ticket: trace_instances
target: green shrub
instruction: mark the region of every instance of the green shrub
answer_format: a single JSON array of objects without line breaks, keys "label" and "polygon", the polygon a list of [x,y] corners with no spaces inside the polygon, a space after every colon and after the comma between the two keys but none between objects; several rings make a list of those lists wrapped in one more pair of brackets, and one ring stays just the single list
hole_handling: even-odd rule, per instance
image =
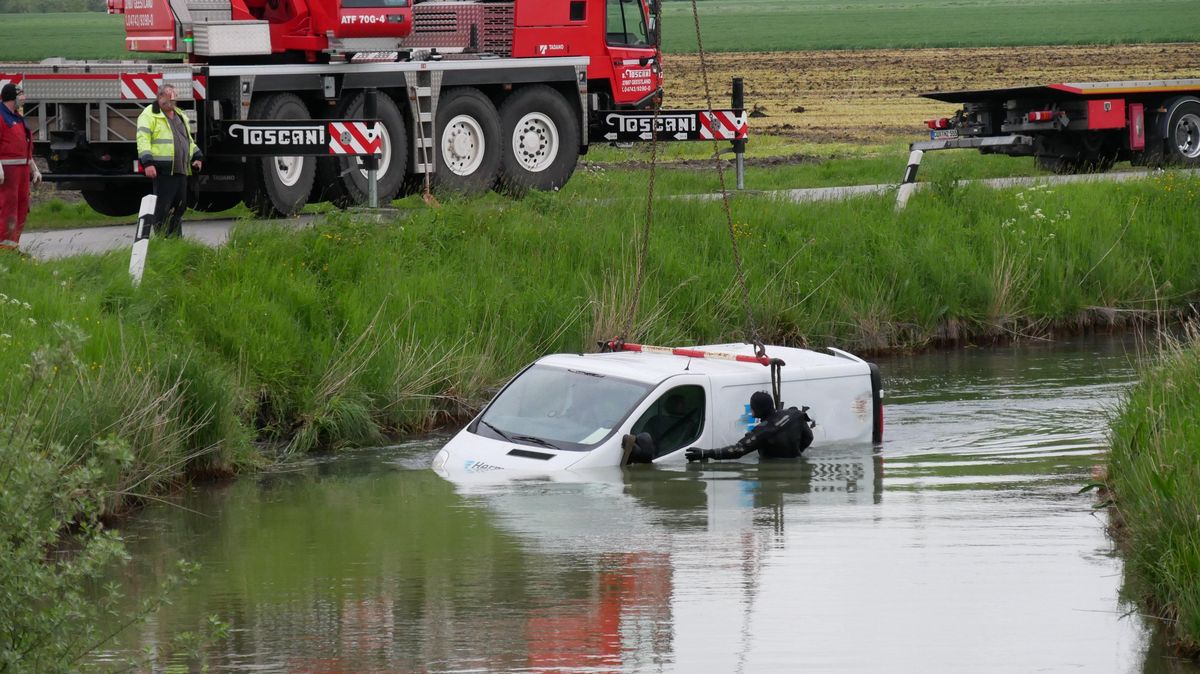
[{"label": "green shrub", "polygon": [[0,672],[75,672],[82,657],[112,636],[112,627],[126,622],[115,608],[118,598],[116,588],[96,586],[108,565],[125,560],[125,549],[118,535],[104,527],[99,519],[107,497],[106,488],[134,459],[127,442],[112,436],[81,442],[74,448],[45,438],[45,426],[63,413],[59,388],[72,387],[82,363],[75,357],[73,345],[67,342],[62,347],[39,349],[7,397],[0,420],[0,551]]}]

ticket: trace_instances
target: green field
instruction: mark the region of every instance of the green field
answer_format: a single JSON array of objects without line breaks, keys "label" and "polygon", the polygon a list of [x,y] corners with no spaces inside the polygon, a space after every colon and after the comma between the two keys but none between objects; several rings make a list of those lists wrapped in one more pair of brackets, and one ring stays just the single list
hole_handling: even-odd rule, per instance
[{"label": "green field", "polygon": [[[716,51],[744,51],[864,48],[880,48],[1160,42],[1187,42],[1199,39],[1193,25],[1185,19],[1197,12],[1194,0],[1117,0],[1103,3],[1084,0],[914,0],[899,2],[860,0],[834,3],[826,0],[705,0],[699,3],[706,49]],[[96,13],[0,14],[0,61],[35,60],[56,56],[84,59],[124,57],[122,17]],[[669,0],[664,3],[664,45],[668,52],[694,51],[696,46],[690,1]]]},{"label": "green field", "polygon": [[53,14],[0,14],[0,61],[35,61],[53,57],[76,59],[100,59],[129,58],[128,53],[124,51],[123,17],[99,13],[57,13]]},{"label": "green field", "polygon": [[[1188,42],[1198,39],[1194,27],[1182,19],[1196,14],[1196,2],[1188,0],[1120,0],[1104,2],[1081,0],[911,0],[891,3],[879,0],[852,0],[834,3],[823,0],[747,0],[720,2],[709,0],[698,2],[706,51],[784,51],[818,49],[996,46],[1050,44],[1109,44],[1151,42]],[[664,44],[667,51],[694,51],[696,42],[690,2],[664,2]]]}]

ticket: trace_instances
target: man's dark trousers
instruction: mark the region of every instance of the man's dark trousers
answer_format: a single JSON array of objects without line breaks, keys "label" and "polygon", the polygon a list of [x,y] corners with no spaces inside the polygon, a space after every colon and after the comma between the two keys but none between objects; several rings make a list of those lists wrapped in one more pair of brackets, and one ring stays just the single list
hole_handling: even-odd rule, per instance
[{"label": "man's dark trousers", "polygon": [[153,192],[157,198],[154,216],[155,230],[167,237],[182,237],[182,218],[184,214],[188,177],[183,174],[175,174],[158,166],[158,175],[153,180]]}]

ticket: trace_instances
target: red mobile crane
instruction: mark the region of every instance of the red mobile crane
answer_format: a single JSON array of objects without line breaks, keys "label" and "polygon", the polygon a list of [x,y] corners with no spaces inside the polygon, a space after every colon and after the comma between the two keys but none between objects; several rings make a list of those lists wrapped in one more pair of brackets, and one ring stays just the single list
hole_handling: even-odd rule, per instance
[{"label": "red mobile crane", "polygon": [[[195,182],[194,208],[221,211],[243,201],[262,215],[291,215],[310,202],[361,203],[367,199],[367,174],[353,148],[379,147],[378,196],[384,203],[428,178],[435,190],[475,193],[496,187],[512,192],[556,189],[566,183],[590,142],[745,138],[746,125],[743,111],[653,111],[662,101],[657,0],[109,0],[109,12],[124,14],[128,50],[172,55],[172,60],[89,62],[52,60],[36,64],[0,64],[0,82],[21,82],[29,100],[26,112],[35,136],[35,154],[48,162],[47,179],[80,191],[92,208],[109,215],[132,215],[149,186],[136,161],[136,117],[162,84],[173,84],[182,107],[192,107],[196,138],[206,156],[205,170]],[[379,131],[368,138],[321,121],[363,118],[367,91],[377,91]],[[315,156],[328,143],[328,156]]]}]

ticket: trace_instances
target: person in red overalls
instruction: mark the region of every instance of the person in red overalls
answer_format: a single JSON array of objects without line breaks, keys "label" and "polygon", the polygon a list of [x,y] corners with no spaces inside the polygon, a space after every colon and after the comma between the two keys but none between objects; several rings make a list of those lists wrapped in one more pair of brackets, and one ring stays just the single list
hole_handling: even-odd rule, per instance
[{"label": "person in red overalls", "polygon": [[30,184],[40,182],[41,174],[32,158],[32,143],[31,134],[17,106],[23,92],[10,82],[0,89],[0,249],[16,249],[29,209]]}]

